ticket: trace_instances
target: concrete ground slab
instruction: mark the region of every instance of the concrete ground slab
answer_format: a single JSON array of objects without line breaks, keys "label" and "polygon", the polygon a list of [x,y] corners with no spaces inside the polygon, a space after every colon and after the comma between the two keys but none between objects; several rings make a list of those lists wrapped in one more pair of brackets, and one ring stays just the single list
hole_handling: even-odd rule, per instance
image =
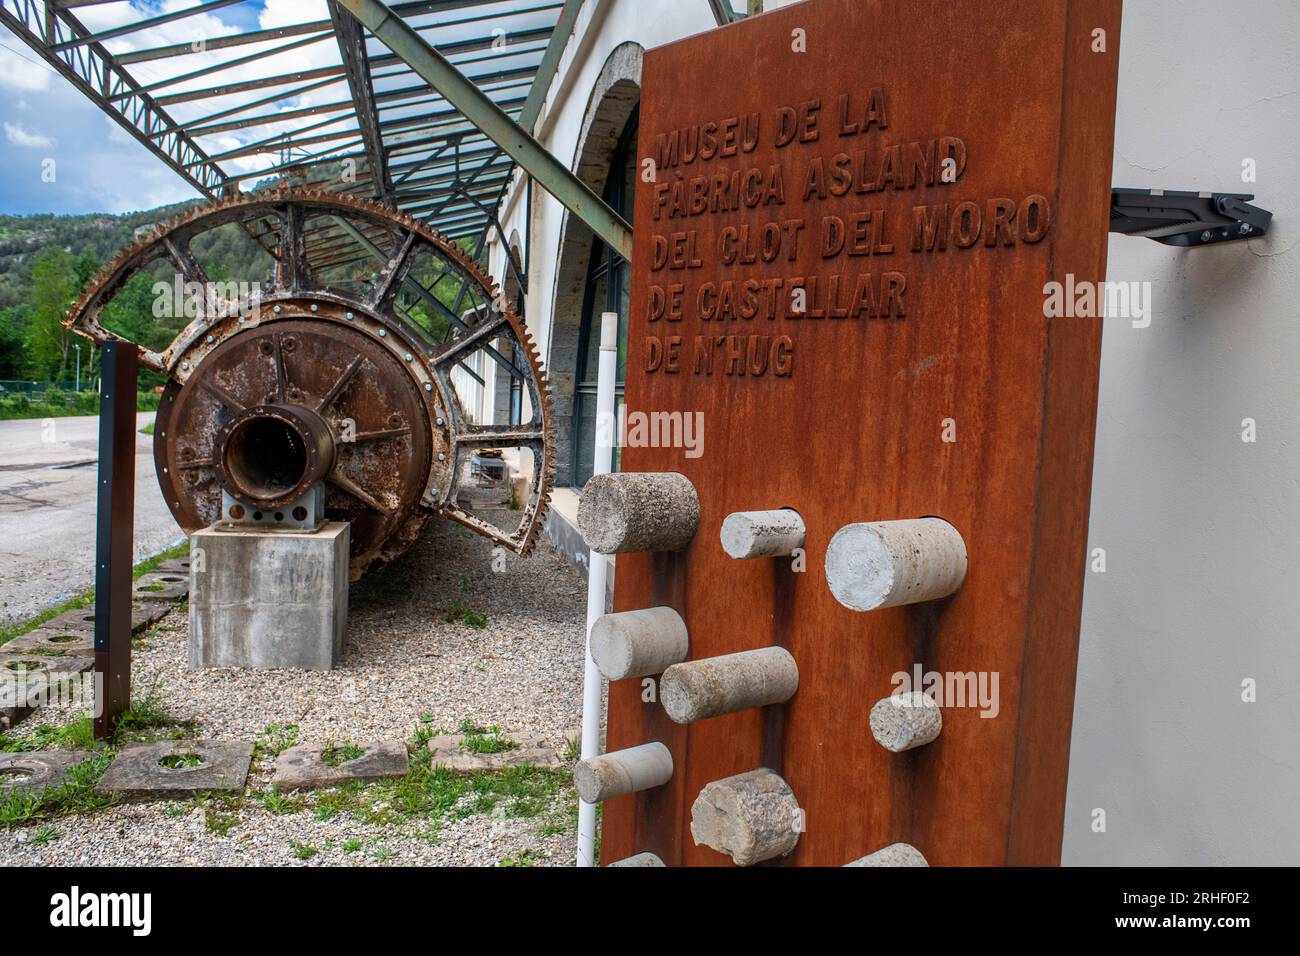
[{"label": "concrete ground slab", "polygon": [[[240,792],[244,787],[252,758],[253,744],[248,742],[199,740],[195,741],[170,741],[129,746],[122,749],[96,785],[96,792],[128,799],[164,799],[189,796],[201,792]],[[200,760],[196,766],[167,767],[162,761],[192,754]]]},{"label": "concrete ground slab", "polygon": [[15,638],[3,645],[2,649],[4,653],[19,654],[32,654],[42,656],[79,656],[94,655],[94,632],[62,629],[43,626],[28,633]]},{"label": "concrete ground slab", "polygon": [[464,749],[464,734],[446,734],[433,737],[428,744],[433,766],[440,766],[456,772],[494,771],[516,766],[531,766],[544,769],[562,769],[566,764],[556,749],[541,738],[516,736],[507,733],[502,735],[517,744],[516,748],[493,753],[478,753]]},{"label": "concrete ground slab", "polygon": [[63,657],[16,653],[0,653],[0,729],[9,729],[25,718],[50,696],[50,688],[92,669],[93,657]]},{"label": "concrete ground slab", "polygon": [[[132,633],[139,633],[161,620],[170,608],[170,601],[155,601],[133,600],[132,609]],[[95,612],[93,607],[86,607],[65,612],[49,620],[42,626],[69,630],[94,631]]]},{"label": "concrete ground slab", "polygon": [[69,769],[83,761],[94,759],[97,755],[92,752],[58,751],[41,751],[43,752],[0,753],[0,794],[22,791],[28,792],[61,787],[67,781]]},{"label": "concrete ground slab", "polygon": [[334,766],[326,762],[325,755],[330,745],[300,745],[291,747],[282,752],[275,761],[272,784],[282,791],[311,789],[333,786],[352,781],[372,782],[383,779],[403,776],[409,771],[409,761],[405,743],[400,741],[383,741],[375,743],[357,743],[365,752],[360,756]]},{"label": "concrete ground slab", "polygon": [[190,573],[191,563],[189,556],[171,558],[159,564],[155,569],[155,573],[178,574],[188,577]]},{"label": "concrete ground slab", "polygon": [[143,575],[136,581],[133,590],[133,599],[142,602],[164,601],[170,604],[186,596],[189,591],[189,573],[155,571]]}]

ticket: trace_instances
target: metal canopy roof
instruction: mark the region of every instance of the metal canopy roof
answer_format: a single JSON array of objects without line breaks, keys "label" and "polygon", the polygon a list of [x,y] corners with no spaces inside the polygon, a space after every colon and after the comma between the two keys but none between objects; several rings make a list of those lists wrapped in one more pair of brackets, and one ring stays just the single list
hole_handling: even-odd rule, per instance
[{"label": "metal canopy roof", "polygon": [[[131,22],[123,22],[123,6],[101,0],[0,0],[0,21],[207,198],[216,198],[274,177],[383,200],[427,221],[450,237],[483,242],[514,171],[514,161],[334,0],[302,0],[293,4],[293,22],[267,23],[283,9],[260,0],[209,0],[151,17],[131,8]],[[577,15],[578,0],[426,0],[391,4],[391,9],[523,128],[531,132]]]}]

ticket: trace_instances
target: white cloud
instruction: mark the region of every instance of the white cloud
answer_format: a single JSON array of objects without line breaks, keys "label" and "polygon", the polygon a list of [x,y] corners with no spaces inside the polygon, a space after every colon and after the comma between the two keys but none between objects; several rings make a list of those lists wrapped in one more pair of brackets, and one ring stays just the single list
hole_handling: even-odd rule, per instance
[{"label": "white cloud", "polygon": [[28,131],[20,125],[4,122],[3,126],[6,137],[10,143],[21,147],[38,148],[49,148],[54,146],[54,140],[50,137]]},{"label": "white cloud", "polygon": [[38,59],[37,55],[24,47],[22,43],[6,30],[0,32],[0,41],[6,45],[0,48],[0,86],[24,92],[38,92],[47,90],[50,86],[50,80],[54,74],[52,70]]}]

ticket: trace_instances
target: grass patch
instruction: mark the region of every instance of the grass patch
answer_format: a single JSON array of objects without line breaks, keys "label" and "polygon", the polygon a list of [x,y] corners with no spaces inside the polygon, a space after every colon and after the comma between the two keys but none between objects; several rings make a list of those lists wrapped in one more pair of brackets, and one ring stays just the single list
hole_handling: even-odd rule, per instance
[{"label": "grass patch", "polygon": [[458,728],[458,732],[464,735],[462,745],[465,750],[479,754],[491,754],[504,752],[518,748],[518,744],[504,735],[497,726],[482,727],[467,719],[462,721]]},{"label": "grass patch", "polygon": [[346,742],[339,744],[329,744],[322,750],[322,761],[327,767],[335,768],[363,756],[366,752],[364,748],[350,742]]},{"label": "grass patch", "polygon": [[67,782],[58,788],[49,788],[39,791],[15,791],[0,796],[0,829],[10,829],[64,815],[93,813],[116,802],[116,798],[95,793],[95,785],[113,757],[111,751],[105,751],[70,768]]},{"label": "grass patch", "polygon": [[155,432],[155,422],[149,422],[142,428],[138,430],[140,434],[152,436]]},{"label": "grass patch", "polygon": [[13,737],[0,734],[0,752],[25,752],[47,750],[95,750],[92,719],[87,715],[62,726],[43,724],[34,727],[29,734]]},{"label": "grass patch", "polygon": [[203,760],[198,754],[191,752],[177,752],[166,756],[159,760],[159,765],[168,769],[188,769],[198,767],[203,764]]},{"label": "grass patch", "polygon": [[295,840],[290,840],[289,845],[297,859],[305,861],[310,859],[319,853],[319,849],[312,845]]}]

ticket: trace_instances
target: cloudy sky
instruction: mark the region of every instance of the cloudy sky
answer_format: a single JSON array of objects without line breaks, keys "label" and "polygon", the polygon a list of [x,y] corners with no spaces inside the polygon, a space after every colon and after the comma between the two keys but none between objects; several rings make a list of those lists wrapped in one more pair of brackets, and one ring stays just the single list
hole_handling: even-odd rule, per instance
[{"label": "cloudy sky", "polygon": [[[0,26],[0,204],[0,213],[128,211],[144,209],[197,196],[194,190],[57,73],[16,36]],[[310,20],[328,18],[324,0],[248,0],[231,6],[104,42],[113,54]],[[167,93],[201,88],[223,81],[233,81],[339,63],[334,43],[320,42],[221,73],[169,87]],[[125,0],[76,8],[75,14],[94,32],[195,5],[198,0]],[[139,81],[150,83],[287,42],[281,41],[143,62],[128,67]],[[200,144],[211,153],[269,134],[270,126],[205,137]],[[346,86],[341,82],[274,105],[277,110],[346,98]],[[168,111],[181,121],[231,106],[237,97],[176,105]],[[231,168],[261,169],[273,163],[275,156],[264,154],[228,164]],[[46,182],[41,174],[53,159],[54,182]]]}]

